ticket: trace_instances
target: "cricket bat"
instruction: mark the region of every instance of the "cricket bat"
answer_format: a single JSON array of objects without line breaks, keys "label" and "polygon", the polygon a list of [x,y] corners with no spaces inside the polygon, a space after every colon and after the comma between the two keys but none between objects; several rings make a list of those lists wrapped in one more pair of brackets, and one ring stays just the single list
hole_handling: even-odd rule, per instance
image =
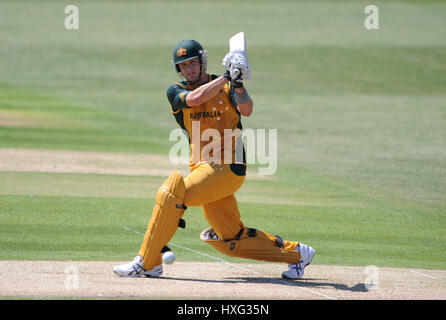
[{"label": "cricket bat", "polygon": [[[232,36],[229,40],[229,46],[230,52],[239,51],[240,53],[240,51],[246,54],[246,40],[244,32],[240,32]],[[234,73],[237,77],[240,72],[240,70],[236,69],[235,68]]]}]

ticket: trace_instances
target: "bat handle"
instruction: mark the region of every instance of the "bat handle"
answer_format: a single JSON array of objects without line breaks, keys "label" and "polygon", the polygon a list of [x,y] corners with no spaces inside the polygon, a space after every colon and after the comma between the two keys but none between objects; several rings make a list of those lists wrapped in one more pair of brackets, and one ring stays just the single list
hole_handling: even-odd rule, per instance
[{"label": "bat handle", "polygon": [[[240,74],[241,72],[239,68],[234,68],[232,72],[233,73],[231,74],[237,78]],[[231,70],[232,66],[231,63],[229,67]]]}]

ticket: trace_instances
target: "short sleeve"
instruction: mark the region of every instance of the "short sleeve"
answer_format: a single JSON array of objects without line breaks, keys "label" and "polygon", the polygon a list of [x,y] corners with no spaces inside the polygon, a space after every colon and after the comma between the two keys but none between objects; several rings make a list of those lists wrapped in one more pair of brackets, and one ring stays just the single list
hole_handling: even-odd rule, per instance
[{"label": "short sleeve", "polygon": [[183,108],[188,107],[186,103],[186,98],[188,94],[191,91],[185,89],[178,83],[177,83],[170,86],[167,91],[167,96],[172,108],[172,112],[174,113],[178,112]]}]

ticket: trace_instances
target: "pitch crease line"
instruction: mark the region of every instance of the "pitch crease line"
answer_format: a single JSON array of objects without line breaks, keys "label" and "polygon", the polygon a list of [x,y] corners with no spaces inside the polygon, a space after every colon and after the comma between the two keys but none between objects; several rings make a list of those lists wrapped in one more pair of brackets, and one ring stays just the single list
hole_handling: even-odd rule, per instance
[{"label": "pitch crease line", "polygon": [[438,277],[426,274],[418,271],[412,270],[411,271],[411,272],[419,275],[425,277],[433,279],[445,281],[445,279],[443,278]]},{"label": "pitch crease line", "polygon": [[[245,271],[251,273],[265,277],[269,278],[274,281],[284,284],[293,286],[313,294],[318,295],[331,300],[336,300],[336,298],[329,296],[313,290],[296,285],[294,283],[283,280],[277,279],[274,278],[255,271],[244,267],[233,264],[223,259],[204,253],[194,249],[189,248],[184,246],[169,242],[169,245],[195,253],[212,259],[223,263],[232,267],[240,269]],[[141,235],[145,235],[142,233],[127,227],[123,226],[122,228],[127,231],[135,233]]]}]

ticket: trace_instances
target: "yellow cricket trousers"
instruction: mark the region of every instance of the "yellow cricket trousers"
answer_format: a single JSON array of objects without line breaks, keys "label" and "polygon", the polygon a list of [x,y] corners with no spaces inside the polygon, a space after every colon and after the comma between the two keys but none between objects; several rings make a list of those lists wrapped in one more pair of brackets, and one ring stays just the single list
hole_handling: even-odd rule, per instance
[{"label": "yellow cricket trousers", "polygon": [[[245,179],[245,175],[241,176],[236,175],[231,169],[229,164],[213,165],[205,163],[200,165],[185,178],[186,194],[184,201],[185,206],[201,206],[204,216],[218,237],[222,240],[214,247],[225,254],[246,258],[276,262],[297,263],[300,259],[300,254],[294,250],[299,242],[283,240],[282,247],[277,247],[277,237],[256,229],[256,238],[249,238],[247,235],[247,228],[241,235],[243,241],[239,247],[240,250],[235,249],[233,254],[229,249],[230,243],[225,244],[224,241],[228,242],[236,237],[244,226],[241,220],[240,214],[234,193],[241,187]],[[219,250],[223,246],[225,250]]]},{"label": "yellow cricket trousers", "polygon": [[[246,177],[235,174],[231,169],[229,164],[209,164],[204,162],[197,165],[189,175],[184,179],[185,191],[183,202],[186,207],[201,206],[204,216],[218,237],[219,241],[206,241],[219,251],[230,256],[274,262],[297,263],[300,259],[300,254],[295,250],[299,242],[288,241],[280,238],[280,246],[278,246],[278,237],[269,234],[260,230],[256,230],[256,237],[248,236],[248,228],[244,227],[234,194],[243,184]],[[148,270],[161,263],[161,254],[157,252],[158,257],[153,266],[143,265]],[[147,252],[147,244],[143,242],[139,253],[141,256]],[[231,242],[235,237],[236,240],[230,248]],[[146,233],[145,241],[151,237]]]}]

